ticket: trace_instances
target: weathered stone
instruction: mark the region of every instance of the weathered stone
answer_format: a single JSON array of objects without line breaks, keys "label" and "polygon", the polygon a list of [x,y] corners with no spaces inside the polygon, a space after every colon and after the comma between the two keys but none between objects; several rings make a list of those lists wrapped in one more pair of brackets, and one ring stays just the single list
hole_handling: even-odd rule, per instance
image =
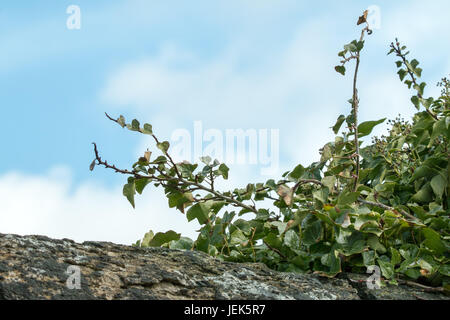
[{"label": "weathered stone", "polygon": [[[424,292],[417,288],[402,286],[391,286],[378,290],[369,290],[366,286],[347,275],[335,279],[322,278],[313,274],[280,273],[269,269],[261,264],[242,264],[220,261],[200,252],[176,250],[161,248],[139,248],[104,242],[86,242],[79,244],[69,239],[57,240],[42,236],[21,236],[9,234],[0,234],[0,299],[280,299],[284,300],[301,299],[329,299],[333,300],[370,299],[447,299],[441,294]],[[74,265],[80,272],[80,288],[68,288],[67,281],[72,274],[67,270],[72,270]]]}]

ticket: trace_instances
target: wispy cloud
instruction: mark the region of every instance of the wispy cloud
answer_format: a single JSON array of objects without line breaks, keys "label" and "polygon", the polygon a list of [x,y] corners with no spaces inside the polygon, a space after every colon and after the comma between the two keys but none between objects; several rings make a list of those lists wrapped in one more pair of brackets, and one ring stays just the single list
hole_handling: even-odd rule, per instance
[{"label": "wispy cloud", "polygon": [[72,185],[71,172],[67,167],[55,167],[47,173],[42,175],[31,175],[18,172],[11,172],[0,176],[0,193],[3,197],[0,212],[1,233],[34,234],[41,234],[57,238],[69,238],[79,241],[95,240],[108,241],[130,245],[151,229],[155,232],[162,232],[173,230],[183,235],[196,238],[194,230],[198,229],[198,224],[194,221],[188,224],[185,216],[176,210],[168,208],[166,200],[161,190],[144,191],[144,196],[137,197],[135,211],[122,194],[122,190],[120,186],[111,187],[93,182],[85,182],[77,186]]},{"label": "wispy cloud", "polygon": [[[240,62],[245,58],[240,54],[239,45],[234,43],[220,55],[208,60],[202,60],[193,53],[171,46],[164,46],[158,55],[142,60],[129,62],[112,73],[108,79],[100,96],[106,104],[139,115],[142,120],[155,119],[162,122],[159,127],[176,129],[181,126],[190,129],[194,120],[202,120],[210,128],[275,128],[282,129],[281,148],[287,151],[291,148],[305,150],[297,160],[305,163],[317,157],[317,151],[325,141],[321,137],[330,137],[323,132],[328,130],[340,107],[339,97],[343,85],[331,81],[335,75],[333,68],[336,59],[327,52],[334,50],[327,40],[329,36],[325,26],[318,22],[310,22],[300,27],[291,42],[275,51],[270,59],[253,68],[242,68]],[[314,139],[299,139],[303,133]]]}]

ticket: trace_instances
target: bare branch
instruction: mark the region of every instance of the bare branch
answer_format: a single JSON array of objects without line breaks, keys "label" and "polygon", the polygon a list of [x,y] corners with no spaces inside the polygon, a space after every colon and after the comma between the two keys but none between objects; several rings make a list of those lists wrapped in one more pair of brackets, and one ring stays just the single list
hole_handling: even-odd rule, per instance
[{"label": "bare branch", "polygon": [[414,216],[402,210],[399,211],[394,208],[378,202],[374,202],[368,201],[361,199],[359,199],[358,202],[372,206],[378,207],[382,209],[387,210],[396,211],[403,215],[404,217],[412,220],[417,221],[418,219]]},{"label": "bare branch", "polygon": [[[403,65],[405,66],[408,73],[414,86],[418,86],[416,79],[412,71],[408,65],[407,62],[405,55],[401,53],[400,43],[397,41],[395,45],[392,42],[390,47],[394,50],[397,56],[399,56],[402,60]],[[432,111],[425,107],[427,113],[431,116],[436,120],[440,120],[438,118]],[[422,99],[423,98],[420,92],[419,93],[418,91],[417,96]]]},{"label": "bare branch", "polygon": [[150,176],[145,176],[140,174],[134,170],[132,171],[120,169],[113,165],[108,164],[107,161],[103,161],[99,155],[96,144],[93,142],[96,159],[99,165],[105,166],[105,168],[112,169],[116,172],[129,175],[133,175],[137,178],[144,178],[155,179],[161,182],[175,181],[180,182],[186,185],[187,187],[192,186],[196,187],[196,190],[202,190],[208,192],[225,201],[229,203],[250,211],[257,214],[258,212],[256,208],[245,204],[233,198],[226,196],[221,193],[217,191],[207,187],[199,183],[195,182],[188,181],[181,177],[175,178],[167,175],[161,171],[157,168],[157,170],[164,178],[157,177],[152,175]]},{"label": "bare branch", "polygon": [[282,252],[275,248],[274,248],[267,243],[267,242],[263,240],[263,242],[268,248],[276,253],[281,257],[286,260],[287,260],[287,258]]}]

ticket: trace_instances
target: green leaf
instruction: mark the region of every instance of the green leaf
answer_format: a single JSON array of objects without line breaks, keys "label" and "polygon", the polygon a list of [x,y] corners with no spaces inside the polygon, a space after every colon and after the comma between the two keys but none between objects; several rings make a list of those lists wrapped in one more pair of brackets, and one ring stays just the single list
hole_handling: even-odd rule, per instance
[{"label": "green leaf", "polygon": [[140,194],[142,194],[143,190],[144,190],[145,186],[151,182],[151,179],[143,178],[145,179],[136,179],[135,182],[135,187],[136,191]]},{"label": "green leaf", "polygon": [[235,216],[236,214],[235,212],[231,212],[231,213],[227,211],[226,211],[223,216],[222,223],[225,224],[231,223],[231,222]]},{"label": "green leaf", "polygon": [[375,191],[386,197],[387,197],[391,196],[394,192],[395,191],[396,183],[392,182],[384,182],[386,183],[378,184],[374,187]]},{"label": "green leaf", "polygon": [[382,254],[386,252],[387,251],[385,246],[381,244],[380,240],[379,242],[379,237],[374,235],[372,235],[368,237],[367,243],[370,248]]},{"label": "green leaf", "polygon": [[178,240],[174,240],[170,241],[169,246],[170,249],[189,250],[191,250],[193,246],[194,243],[192,239],[185,237],[180,237],[180,239]]},{"label": "green leaf", "polygon": [[421,276],[420,271],[418,268],[412,268],[414,269],[409,269],[404,272],[406,276],[407,276],[413,279],[417,279]]},{"label": "green leaf", "polygon": [[390,249],[391,253],[391,262],[394,266],[400,264],[402,259],[400,253],[395,248],[391,247]]},{"label": "green leaf", "polygon": [[413,70],[417,67],[418,64],[419,66],[419,62],[415,59],[414,59],[412,60],[411,60],[410,64]]},{"label": "green leaf", "polygon": [[120,116],[117,120],[117,122],[122,128],[126,126],[125,119],[121,114]]},{"label": "green leaf", "polygon": [[432,190],[430,186],[430,183],[426,183],[417,193],[412,196],[411,200],[420,203],[428,203],[432,201]]},{"label": "green leaf", "polygon": [[337,134],[339,131],[342,125],[342,124],[345,120],[345,115],[340,115],[337,120],[335,124],[332,128],[334,133]]},{"label": "green leaf", "polygon": [[407,73],[407,71],[403,69],[401,69],[397,72],[398,74],[400,79],[402,82],[405,77]]},{"label": "green leaf", "polygon": [[371,212],[367,214],[358,212],[358,214],[354,223],[355,224],[353,224],[356,230],[360,230],[362,226],[368,222],[378,222],[379,218],[379,214],[372,214]]},{"label": "green leaf", "polygon": [[234,227],[241,230],[244,234],[249,235],[251,234],[252,230],[249,222],[243,219],[237,219],[233,224]]},{"label": "green leaf", "polygon": [[196,218],[201,225],[205,224],[207,222],[209,213],[210,212],[210,208],[207,204],[203,203],[197,203],[188,209],[187,213],[187,217],[188,221],[190,221]]},{"label": "green leaf", "polygon": [[167,195],[170,209],[171,208],[175,207],[179,210],[184,213],[184,210],[187,205],[191,203],[194,199],[192,195],[192,193],[188,192],[183,193],[179,192],[176,192],[171,194]]},{"label": "green leaf", "polygon": [[133,118],[131,125],[131,130],[134,131],[139,131],[140,129],[140,124],[138,120],[134,119]]},{"label": "green leaf", "polygon": [[147,123],[145,123],[142,131],[145,135],[146,134],[152,135],[153,134],[152,129],[152,125],[151,125]]},{"label": "green leaf", "polygon": [[331,143],[327,143],[321,150],[321,158],[320,160],[321,162],[325,162],[332,158],[333,154],[332,153]]},{"label": "green leaf", "polygon": [[360,124],[359,125],[358,127],[359,137],[363,137],[369,135],[372,131],[375,126],[382,123],[387,119],[385,118],[375,121],[367,121]]},{"label": "green leaf", "polygon": [[153,161],[152,162],[152,163],[159,164],[165,163],[167,162],[167,158],[164,156],[159,156]]},{"label": "green leaf", "polygon": [[426,109],[429,109],[434,100],[432,97],[430,97],[426,99],[422,98],[421,101],[422,105],[423,104]]},{"label": "green leaf", "polygon": [[417,89],[420,94],[423,95],[425,87],[426,87],[426,83],[424,82],[422,82],[419,86],[419,88]]},{"label": "green leaf", "polygon": [[184,162],[176,164],[179,171],[182,175],[183,177],[187,177],[187,178],[191,177],[198,165],[196,164],[191,164],[186,161]]},{"label": "green leaf", "polygon": [[358,192],[348,192],[346,193],[342,193],[338,198],[338,202],[336,203],[340,206],[344,206],[345,205],[354,203],[358,198],[360,193]]},{"label": "green leaf", "polygon": [[404,82],[408,87],[408,89],[410,89],[413,83],[411,80],[405,80]]},{"label": "green leaf", "polygon": [[198,238],[195,243],[195,247],[198,251],[202,251],[209,254],[209,245],[210,241],[209,238],[200,234]]},{"label": "green leaf", "polygon": [[304,271],[306,271],[310,269],[310,263],[312,259],[307,253],[298,255],[293,259],[290,262]]},{"label": "green leaf", "polygon": [[141,240],[137,240],[134,244],[131,245],[134,247],[140,247],[141,245]]},{"label": "green leaf", "polygon": [[134,196],[136,192],[135,186],[135,182],[133,179],[131,183],[129,180],[129,183],[125,184],[123,188],[123,194],[128,200],[134,209],[135,207],[135,205]]},{"label": "green leaf", "polygon": [[340,259],[338,250],[336,248],[336,244],[332,247],[330,252],[322,256],[320,260],[322,264],[328,267],[330,269],[319,273],[321,273],[327,276],[332,277],[341,272],[341,259]]},{"label": "green leaf", "polygon": [[324,204],[328,203],[328,198],[329,192],[328,188],[324,187],[326,188],[322,188],[313,192],[313,198],[320,201],[323,205]]},{"label": "green leaf", "polygon": [[307,245],[311,245],[316,243],[320,241],[322,237],[323,228],[322,227],[322,222],[320,221],[315,221],[314,223],[307,225],[303,233],[303,235],[302,242]]},{"label": "green leaf", "polygon": [[363,49],[364,45],[364,40],[360,41],[358,41],[356,45],[357,51],[361,51]]},{"label": "green leaf", "polygon": [[371,250],[363,252],[362,251],[363,263],[363,264],[367,267],[375,264],[375,251]]},{"label": "green leaf", "polygon": [[440,255],[446,252],[446,248],[444,244],[441,240],[439,233],[438,233],[434,230],[430,228],[423,228],[422,231],[423,234],[426,239],[424,243],[426,246],[437,254]]},{"label": "green leaf", "polygon": [[160,247],[160,246],[173,240],[175,240],[175,241],[180,239],[180,234],[175,232],[171,230],[164,233],[159,232],[155,234],[151,240],[150,239],[149,246],[152,247]]},{"label": "green leaf", "polygon": [[332,226],[336,225],[335,224],[331,217],[328,215],[324,213],[320,212],[314,212],[314,215],[321,220],[328,224]]},{"label": "green leaf", "polygon": [[417,110],[420,110],[420,101],[418,97],[419,96],[412,96],[411,98],[411,102],[413,103]]},{"label": "green leaf", "polygon": [[328,188],[330,192],[333,192],[335,188],[335,185],[337,180],[335,176],[326,176],[321,180],[322,184],[326,186]]},{"label": "green leaf", "polygon": [[381,256],[381,257],[377,259],[378,264],[380,267],[382,275],[387,279],[389,279],[393,277],[394,273],[394,268],[390,261],[388,257],[384,256]]},{"label": "green leaf", "polygon": [[443,265],[439,270],[439,272],[443,275],[448,276],[446,277],[450,277],[450,266],[448,263],[447,265]]},{"label": "green leaf", "polygon": [[445,119],[441,119],[441,120],[435,122],[433,126],[433,130],[431,135],[430,138],[430,143],[428,146],[430,148],[435,139],[439,137],[439,136],[443,136],[444,137],[448,135],[448,129],[446,128]]},{"label": "green leaf", "polygon": [[442,198],[442,197],[447,186],[447,182],[444,175],[442,174],[438,174],[440,175],[437,175],[432,179],[430,184],[433,191],[438,198]]},{"label": "green leaf", "polygon": [[295,250],[300,249],[300,238],[296,231],[292,229],[291,229],[287,231],[284,236],[284,244],[288,247]]},{"label": "green leaf", "polygon": [[299,165],[295,167],[295,169],[288,175],[291,177],[295,179],[299,179],[304,173],[305,172],[305,168],[300,164]]},{"label": "green leaf", "polygon": [[218,173],[218,174],[222,175],[222,176],[225,180],[228,179],[228,175],[229,169],[225,164],[220,164],[220,165],[217,171]]},{"label": "green leaf", "polygon": [[204,163],[205,165],[209,165],[210,164],[212,160],[210,156],[202,156],[201,158],[200,156],[200,161]]},{"label": "green leaf", "polygon": [[167,153],[168,150],[170,145],[168,141],[164,141],[157,144],[158,149],[159,149],[165,153]]},{"label": "green leaf", "polygon": [[432,168],[428,165],[427,164],[423,164],[423,165],[417,168],[414,172],[411,178],[411,180],[412,182],[423,177],[431,178],[433,176],[439,173],[438,171]]},{"label": "green leaf", "polygon": [[344,49],[348,51],[354,52],[358,51],[357,44],[356,40],[355,40],[350,43],[346,45],[344,45]]},{"label": "green leaf", "polygon": [[345,75],[346,70],[344,66],[335,66],[335,68],[336,72],[341,73],[339,74]]},{"label": "green leaf", "polygon": [[141,243],[141,247],[148,247],[150,242],[154,235],[153,231],[151,229],[149,232],[145,233],[144,238],[143,238]]},{"label": "green leaf", "polygon": [[340,231],[337,239],[336,240],[337,243],[341,244],[342,252],[345,256],[350,256],[354,254],[361,253],[367,249],[367,247],[363,235],[359,232],[346,232]]},{"label": "green leaf", "polygon": [[268,233],[266,237],[265,236],[263,241],[273,248],[279,249],[282,247],[282,243],[281,240],[275,233],[271,232],[269,233]]}]

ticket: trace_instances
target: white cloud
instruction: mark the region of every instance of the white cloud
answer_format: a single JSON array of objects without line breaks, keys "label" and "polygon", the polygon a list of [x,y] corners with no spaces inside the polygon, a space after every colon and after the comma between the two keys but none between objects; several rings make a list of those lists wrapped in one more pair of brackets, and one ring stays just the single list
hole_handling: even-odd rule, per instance
[{"label": "white cloud", "polygon": [[[206,128],[231,129],[240,128],[244,129],[255,128],[280,129],[280,151],[289,158],[283,160],[306,163],[318,158],[318,150],[331,136],[329,128],[337,116],[340,105],[339,97],[343,84],[333,82],[335,73],[333,67],[337,59],[328,53],[334,50],[330,44],[330,35],[325,25],[318,21],[303,22],[290,43],[278,49],[272,49],[270,59],[262,59],[262,65],[249,63],[253,67],[241,68],[241,61],[258,53],[240,49],[241,43],[232,43],[228,49],[218,56],[208,60],[202,60],[192,53],[170,45],[163,46],[158,55],[141,60],[129,62],[116,70],[110,75],[101,94],[101,99],[110,106],[131,110],[141,118],[159,122],[157,128],[167,128],[165,132],[157,131],[167,140],[170,136],[170,131],[180,128],[191,129],[194,120],[203,120]],[[145,149],[146,140],[139,145],[139,154]],[[247,171],[246,179],[252,180],[256,178]],[[290,163],[289,168],[293,167],[296,163]]]},{"label": "white cloud", "polygon": [[[410,101],[413,91],[408,89],[406,85],[399,81],[398,77],[393,71],[392,74],[380,74],[365,80],[365,85],[360,88],[360,111],[359,118],[360,122],[383,119],[381,118],[394,119],[400,114],[406,120],[410,120],[413,114],[418,111]],[[377,126],[372,133],[378,135],[384,133],[387,127],[386,122],[382,125]]]},{"label": "white cloud", "polygon": [[[445,0],[442,1],[434,1],[430,2],[418,1],[411,2],[406,7],[404,3],[395,5],[397,6],[389,10],[381,6],[381,31],[385,36],[384,38],[393,39],[397,36],[405,45],[418,47],[425,45],[432,45],[439,46],[444,45],[448,48],[448,41],[441,40],[448,38],[448,31],[450,28],[450,21],[448,18],[448,12],[450,12],[450,3]],[[432,55],[435,48],[434,46],[433,50],[429,50]]]},{"label": "white cloud", "polygon": [[136,209],[132,208],[122,193],[121,187],[109,187],[90,180],[73,187],[69,168],[58,167],[43,175],[31,175],[18,172],[10,172],[0,176],[0,193],[1,197],[0,224],[2,233],[31,234],[39,234],[57,238],[69,238],[79,241],[95,240],[102,241],[110,241],[129,245],[139,239],[151,229],[155,232],[163,232],[172,230],[195,239],[198,226],[195,220],[188,223],[186,217],[178,211],[168,208],[166,199],[160,189],[144,190],[143,196],[136,196]]}]

